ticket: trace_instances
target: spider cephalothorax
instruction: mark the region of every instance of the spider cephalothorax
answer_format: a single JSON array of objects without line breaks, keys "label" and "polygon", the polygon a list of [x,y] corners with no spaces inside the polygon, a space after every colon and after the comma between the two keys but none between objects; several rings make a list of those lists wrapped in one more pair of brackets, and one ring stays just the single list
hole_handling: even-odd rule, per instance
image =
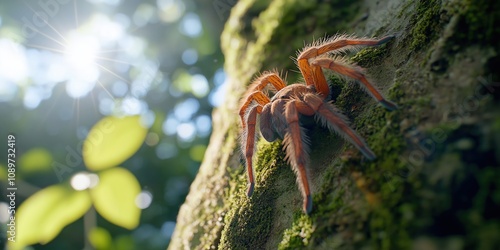
[{"label": "spider cephalothorax", "polygon": [[[312,208],[312,201],[307,170],[309,161],[308,154],[308,140],[303,129],[300,125],[299,116],[313,117],[332,132],[336,132],[354,145],[367,158],[371,160],[375,158],[374,154],[363,140],[348,124],[346,119],[329,100],[330,90],[321,68],[329,69],[341,76],[355,80],[374,98],[386,108],[391,111],[397,108],[395,104],[387,100],[367,78],[360,67],[352,65],[342,58],[328,55],[355,49],[361,46],[375,46],[383,44],[391,40],[394,36],[389,36],[379,39],[357,38],[341,35],[317,43],[307,47],[298,53],[297,64],[304,79],[305,83],[292,84],[287,86],[284,80],[275,72],[267,72],[254,80],[243,98],[239,114],[241,118],[243,133],[241,140],[241,147],[246,159],[247,170],[249,182],[248,196],[252,195],[254,187],[253,158],[256,136],[257,118],[260,114],[260,130],[263,137],[270,142],[279,138],[283,139],[287,159],[297,175],[297,179],[303,195],[304,212],[309,213]],[[264,92],[268,84],[274,94],[271,98]]]}]

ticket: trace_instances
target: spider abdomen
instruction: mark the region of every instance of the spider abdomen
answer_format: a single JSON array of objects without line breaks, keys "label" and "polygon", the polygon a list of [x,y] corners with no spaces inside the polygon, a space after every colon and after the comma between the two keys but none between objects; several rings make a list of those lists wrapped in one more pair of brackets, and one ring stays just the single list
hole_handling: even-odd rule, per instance
[{"label": "spider abdomen", "polygon": [[273,119],[271,113],[271,109],[272,103],[269,103],[263,107],[262,112],[260,115],[260,131],[263,138],[269,142],[275,141],[279,136],[276,132],[272,123]]}]

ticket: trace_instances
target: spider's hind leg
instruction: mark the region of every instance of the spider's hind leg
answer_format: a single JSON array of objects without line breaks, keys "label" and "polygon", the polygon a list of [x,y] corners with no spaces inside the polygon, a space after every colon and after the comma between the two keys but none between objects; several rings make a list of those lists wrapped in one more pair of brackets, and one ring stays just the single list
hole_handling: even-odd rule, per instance
[{"label": "spider's hind leg", "polygon": [[[312,45],[299,52],[297,59],[297,63],[307,85],[314,85],[319,95],[324,99],[329,95],[330,90],[321,68],[329,68],[328,65],[322,65],[316,62],[323,60],[332,60],[324,58],[314,60],[312,59],[332,51],[332,53],[352,50],[364,46],[378,46],[388,42],[394,38],[394,36],[387,36],[380,39],[358,38],[345,35],[338,35],[334,37]],[[367,90],[385,107],[390,110],[396,109],[398,107],[391,102],[383,98],[368,80],[364,76],[361,72],[355,72],[362,75],[362,78],[357,78],[347,74],[345,74],[337,70],[330,68],[338,73],[355,79],[360,81],[365,85]]]},{"label": "spider's hind leg", "polygon": [[361,136],[358,135],[349,125],[346,118],[339,112],[336,109],[332,104],[327,102],[323,102],[317,95],[309,94],[304,97],[304,102],[309,105],[311,109],[315,111],[317,119],[321,122],[323,126],[327,127],[330,131],[335,132],[353,144],[367,159],[372,160],[376,158],[375,154],[371,150]]}]

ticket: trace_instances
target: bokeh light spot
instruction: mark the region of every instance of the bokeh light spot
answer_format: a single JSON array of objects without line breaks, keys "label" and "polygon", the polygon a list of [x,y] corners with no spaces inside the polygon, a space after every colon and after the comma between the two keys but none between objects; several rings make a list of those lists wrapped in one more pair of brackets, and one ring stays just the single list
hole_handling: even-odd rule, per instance
[{"label": "bokeh light spot", "polygon": [[144,209],[150,206],[151,202],[152,202],[153,198],[152,194],[148,191],[142,191],[142,192],[138,194],[135,200],[135,205],[141,209]]},{"label": "bokeh light spot", "polygon": [[0,39],[0,83],[3,79],[7,81],[18,82],[22,80],[27,77],[28,69],[28,65],[26,60],[26,56],[24,47],[14,42],[9,39]]},{"label": "bokeh light spot", "polygon": [[122,97],[127,93],[128,89],[128,85],[122,81],[116,81],[112,86],[111,90],[114,96],[118,97]]},{"label": "bokeh light spot", "polygon": [[101,114],[106,115],[110,115],[113,111],[115,108],[115,102],[110,98],[102,98],[99,103],[99,110]]},{"label": "bokeh light spot", "polygon": [[192,65],[196,63],[198,59],[198,53],[193,49],[188,49],[183,52],[181,58],[183,62],[187,65]]},{"label": "bokeh light spot", "polygon": [[39,105],[42,100],[42,98],[37,90],[37,88],[33,87],[28,87],[25,92],[23,103],[26,108],[29,109],[35,109]]},{"label": "bokeh light spot", "polygon": [[209,96],[209,100],[210,104],[214,107],[219,107],[224,102],[226,93],[227,93],[227,85],[225,81],[224,83],[216,87],[215,90],[212,91]]},{"label": "bokeh light spot", "polygon": [[196,133],[196,129],[193,123],[189,122],[187,123],[182,123],[178,126],[177,127],[177,133],[179,137],[182,141],[191,141],[193,140]]},{"label": "bokeh light spot", "polygon": [[95,86],[95,82],[91,81],[83,81],[75,79],[71,80],[66,83],[66,91],[69,96],[73,98],[78,98],[86,96],[94,87]]},{"label": "bokeh light spot", "polygon": [[199,110],[200,106],[200,105],[197,99],[191,98],[189,98],[184,101],[176,105],[174,109],[174,114],[177,120],[184,122],[190,120],[195,113]]},{"label": "bokeh light spot", "polygon": [[172,117],[168,117],[163,123],[162,128],[163,133],[167,135],[172,135],[176,133],[176,129],[179,123],[179,122],[176,118]]},{"label": "bokeh light spot", "polygon": [[197,37],[201,34],[202,30],[202,25],[200,20],[197,14],[193,13],[187,13],[182,20],[180,24],[180,29],[182,33],[190,37]]},{"label": "bokeh light spot", "polygon": [[6,224],[9,219],[10,216],[9,211],[9,207],[8,203],[2,202],[0,202],[0,223]]},{"label": "bokeh light spot", "polygon": [[90,188],[91,182],[91,181],[87,173],[82,172],[74,175],[71,179],[70,183],[73,189],[77,190],[78,191],[84,190]]},{"label": "bokeh light spot", "polygon": [[123,112],[128,115],[135,115],[140,114],[144,111],[148,109],[145,107],[146,103],[136,98],[132,97],[127,97],[123,99],[122,106]]},{"label": "bokeh light spot", "polygon": [[136,26],[141,27],[145,25],[152,20],[155,14],[155,9],[152,5],[145,3],[139,5],[133,15],[133,21]]},{"label": "bokeh light spot", "polygon": [[202,137],[206,137],[210,134],[212,126],[210,116],[206,115],[201,115],[196,118],[195,122],[198,134],[198,136]]},{"label": "bokeh light spot", "polygon": [[179,0],[158,0],[157,3],[158,7],[161,12],[160,13],[160,17],[163,21],[168,22],[174,22],[178,20],[183,14],[185,10],[185,6],[183,2]]},{"label": "bokeh light spot", "polygon": [[200,74],[197,74],[193,76],[191,82],[192,91],[193,95],[194,95],[199,98],[205,97],[209,92],[209,85],[207,80],[206,77]]},{"label": "bokeh light spot", "polygon": [[224,68],[219,68],[215,73],[213,79],[215,85],[218,86],[222,85],[224,82],[226,78],[226,75],[223,69]]}]

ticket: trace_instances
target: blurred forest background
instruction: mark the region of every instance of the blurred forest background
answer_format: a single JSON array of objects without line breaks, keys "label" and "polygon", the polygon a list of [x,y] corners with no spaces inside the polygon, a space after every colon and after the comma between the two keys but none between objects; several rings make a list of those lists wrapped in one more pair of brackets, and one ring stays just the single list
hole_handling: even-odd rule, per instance
[{"label": "blurred forest background", "polygon": [[[87,170],[79,156],[83,142],[94,125],[104,117],[114,115],[140,115],[149,130],[142,145],[137,152],[120,166],[130,171],[140,183],[141,195],[137,205],[142,209],[139,226],[131,230],[122,228],[97,215],[92,243],[88,242],[83,217],[65,227],[55,239],[44,245],[33,245],[37,249],[80,249],[93,244],[96,248],[135,249],[166,249],[173,231],[177,214],[203,157],[211,130],[211,110],[224,100],[225,76],[219,38],[232,1],[156,0],[134,1],[112,0],[42,0],[38,1],[3,1],[0,8],[0,138],[4,138],[0,145],[0,176],[2,192],[6,191],[7,169],[7,135],[13,133],[16,138],[16,162],[17,206],[36,192],[49,186],[67,182],[77,173]],[[6,196],[2,195],[0,206],[1,234],[4,243],[6,235],[7,209]],[[58,172],[57,165],[75,163],[70,172]]]}]

